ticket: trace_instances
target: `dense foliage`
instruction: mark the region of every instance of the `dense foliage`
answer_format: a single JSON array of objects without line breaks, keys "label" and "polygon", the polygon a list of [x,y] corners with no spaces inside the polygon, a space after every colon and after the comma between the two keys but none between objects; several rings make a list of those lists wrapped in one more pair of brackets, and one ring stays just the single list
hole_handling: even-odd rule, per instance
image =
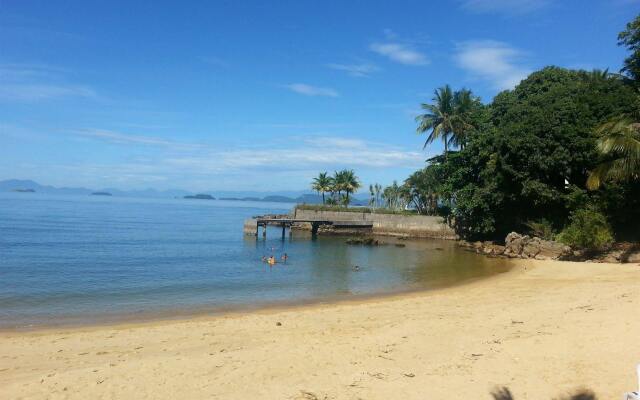
[{"label": "dense foliage", "polygon": [[[591,72],[548,67],[531,74],[512,90],[499,93],[489,105],[478,104],[457,117],[457,124],[465,126],[464,142],[457,145],[458,150],[430,160],[425,168],[411,175],[405,182],[411,204],[422,214],[446,214],[462,237],[503,239],[508,232],[538,230],[549,238],[561,231],[564,238],[578,247],[601,247],[610,242],[612,228],[619,239],[640,237],[640,149],[638,117],[640,101],[635,80],[639,77],[640,21],[637,17],[620,36],[620,41],[634,52],[625,62],[625,77],[598,70]],[[599,177],[598,190],[587,191],[587,178]],[[442,96],[436,96],[432,110],[439,110]],[[581,237],[581,229],[592,239]],[[423,128],[420,118],[418,130]],[[427,129],[435,130],[432,123]]]},{"label": "dense foliage", "polygon": [[586,208],[575,211],[570,218],[570,223],[558,236],[559,240],[573,247],[594,250],[601,250],[605,249],[613,243],[614,239],[608,222],[605,216],[599,212],[589,208]]}]

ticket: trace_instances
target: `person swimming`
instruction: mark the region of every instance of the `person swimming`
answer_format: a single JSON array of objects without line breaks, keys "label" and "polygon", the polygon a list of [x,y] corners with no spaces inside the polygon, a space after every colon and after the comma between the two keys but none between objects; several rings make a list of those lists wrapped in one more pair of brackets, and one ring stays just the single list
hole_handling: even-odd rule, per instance
[{"label": "person swimming", "polygon": [[359,271],[360,269],[361,268],[357,265],[356,264],[353,268],[354,271]]},{"label": "person swimming", "polygon": [[282,259],[283,263],[286,263],[287,259],[288,261],[288,257],[287,253],[284,253],[281,258],[281,261]]},{"label": "person swimming", "polygon": [[272,256],[274,255],[270,256],[267,262],[268,264],[272,266],[272,265],[276,264],[276,260],[274,256]]}]

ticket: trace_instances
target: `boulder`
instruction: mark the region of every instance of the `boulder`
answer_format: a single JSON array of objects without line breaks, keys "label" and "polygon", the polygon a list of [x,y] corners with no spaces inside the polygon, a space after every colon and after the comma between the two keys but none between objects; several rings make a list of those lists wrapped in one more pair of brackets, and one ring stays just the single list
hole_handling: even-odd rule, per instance
[{"label": "boulder", "polygon": [[514,258],[556,259],[565,258],[571,254],[571,249],[567,246],[558,242],[545,240],[537,237],[531,237],[527,235],[521,235],[515,232],[510,232],[505,239],[505,255]]},{"label": "boulder", "polygon": [[521,235],[515,232],[510,232],[507,236],[505,240],[505,255],[509,256],[518,257],[521,255],[525,243],[531,238],[527,235]]},{"label": "boulder", "polygon": [[503,246],[488,242],[490,243],[485,243],[482,249],[482,253],[486,255],[494,256],[498,256],[503,255],[505,250],[505,246]]}]

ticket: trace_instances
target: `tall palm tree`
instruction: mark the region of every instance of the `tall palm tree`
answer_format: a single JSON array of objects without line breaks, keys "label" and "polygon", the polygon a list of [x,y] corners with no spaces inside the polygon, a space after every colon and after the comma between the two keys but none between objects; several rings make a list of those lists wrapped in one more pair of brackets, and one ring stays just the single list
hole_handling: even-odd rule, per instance
[{"label": "tall palm tree", "polygon": [[636,122],[637,118],[633,118],[629,116],[621,116],[610,121],[600,126],[596,131],[599,136],[597,143],[598,149],[603,155],[611,157],[611,159],[600,164],[588,174],[587,187],[592,190],[598,188],[605,181],[623,181],[636,180],[640,179],[640,123]]},{"label": "tall palm tree", "polygon": [[339,201],[341,197],[341,193],[344,189],[345,183],[345,177],[344,170],[340,171],[334,171],[332,190],[332,192],[333,192],[337,193],[338,197]]},{"label": "tall palm tree", "polygon": [[329,176],[327,172],[322,172],[317,177],[313,179],[312,185],[312,189],[322,195],[323,206],[325,203],[325,193],[331,191],[333,186],[333,178]]},{"label": "tall palm tree", "polygon": [[453,130],[451,118],[453,114],[453,100],[454,94],[449,85],[444,86],[435,90],[433,100],[434,104],[422,103],[421,108],[426,112],[416,117],[418,123],[417,132],[420,133],[430,132],[423,147],[424,149],[429,144],[439,139],[443,140],[445,148],[445,157],[448,151],[448,147],[449,135]]},{"label": "tall palm tree", "polygon": [[463,147],[466,142],[468,132],[473,128],[470,121],[470,115],[475,104],[479,103],[478,99],[473,96],[471,91],[464,89],[454,92],[448,84],[435,90],[432,104],[422,103],[421,108],[426,112],[416,117],[418,123],[417,132],[422,133],[429,132],[423,148],[429,144],[439,139],[443,139],[445,150],[445,158],[446,158],[450,144]]},{"label": "tall palm tree", "polygon": [[467,89],[462,89],[454,93],[453,104],[453,113],[451,120],[452,129],[450,143],[463,149],[468,139],[469,134],[474,128],[471,122],[471,114],[476,106],[480,104],[479,99],[473,95],[471,91]]},{"label": "tall palm tree", "polygon": [[361,183],[353,170],[341,170],[342,175],[342,179],[343,187],[342,187],[346,194],[346,204],[349,205],[349,197],[350,193],[354,193],[356,191],[361,187]]}]

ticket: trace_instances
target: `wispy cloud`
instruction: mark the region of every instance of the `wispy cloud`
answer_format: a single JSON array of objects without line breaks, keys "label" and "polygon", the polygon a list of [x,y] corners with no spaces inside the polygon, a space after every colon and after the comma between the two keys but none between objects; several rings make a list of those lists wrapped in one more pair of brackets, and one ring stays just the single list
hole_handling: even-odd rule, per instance
[{"label": "wispy cloud", "polygon": [[132,144],[171,147],[177,149],[193,149],[203,147],[198,144],[179,142],[161,138],[143,135],[130,134],[99,129],[83,129],[81,130],[75,130],[70,133],[80,136],[97,139],[118,144]]},{"label": "wispy cloud", "polygon": [[522,65],[523,52],[504,43],[495,41],[486,40],[465,42],[458,45],[455,59],[458,65],[469,73],[472,79],[481,79],[489,82],[492,87],[499,90],[510,89],[516,85],[530,73],[530,69]]},{"label": "wispy cloud", "polygon": [[42,65],[4,64],[0,66],[0,101],[10,102],[14,101],[21,102],[31,102],[61,98],[77,97],[84,98],[99,98],[93,89],[85,85],[70,84],[65,82],[61,77],[65,71],[63,69]]},{"label": "wispy cloud", "polygon": [[293,83],[283,86],[286,88],[296,93],[308,96],[315,96],[338,97],[339,93],[335,90],[330,88],[326,88],[314,86],[302,83]]},{"label": "wispy cloud", "polygon": [[387,167],[419,167],[424,161],[424,153],[410,151],[384,144],[378,144],[353,138],[316,136],[297,140],[292,138],[293,145],[287,148],[239,148],[223,151],[214,151],[211,153],[176,157],[166,160],[172,165],[183,168],[198,168],[205,171],[218,172],[237,169],[250,170],[269,168],[291,171],[310,168],[330,169],[347,164],[355,168],[360,167],[380,168]]},{"label": "wispy cloud", "polygon": [[373,43],[369,46],[370,50],[378,54],[386,57],[395,62],[407,65],[414,65],[416,66],[427,65],[429,62],[428,58],[422,53],[416,50],[407,44],[396,42],[387,42],[385,43]]},{"label": "wispy cloud", "polygon": [[369,77],[373,73],[379,70],[379,68],[372,64],[368,63],[348,64],[331,63],[326,65],[329,68],[345,72],[351,76],[356,77]]},{"label": "wispy cloud", "polygon": [[172,166],[216,173],[232,170],[251,170],[257,168],[269,168],[295,170],[324,167],[329,169],[346,164],[355,167],[400,167],[405,166],[418,167],[424,160],[424,153],[409,151],[389,144],[372,142],[352,137],[315,135],[309,136],[291,136],[283,143],[256,146],[239,144],[228,150],[222,150],[214,145],[187,143],[165,138],[125,133],[101,129],[82,129],[69,132],[82,137],[126,146],[137,145],[163,148],[165,153],[170,155],[161,161]]},{"label": "wispy cloud", "polygon": [[510,15],[525,15],[545,8],[551,4],[551,0],[462,0],[461,3],[462,7],[467,10],[478,13],[490,13]]}]

